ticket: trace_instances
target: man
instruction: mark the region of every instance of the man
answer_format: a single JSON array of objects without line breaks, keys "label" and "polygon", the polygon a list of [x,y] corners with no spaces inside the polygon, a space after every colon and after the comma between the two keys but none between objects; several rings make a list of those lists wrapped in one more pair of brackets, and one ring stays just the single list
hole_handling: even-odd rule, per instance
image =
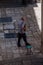
[{"label": "man", "polygon": [[20,41],[23,37],[23,39],[25,42],[26,46],[29,46],[27,45],[31,46],[27,41],[26,36],[26,32],[25,34],[26,30],[26,24],[23,17],[22,17],[20,21],[18,23],[19,30],[18,31],[18,44],[17,42],[18,47],[21,47]]}]

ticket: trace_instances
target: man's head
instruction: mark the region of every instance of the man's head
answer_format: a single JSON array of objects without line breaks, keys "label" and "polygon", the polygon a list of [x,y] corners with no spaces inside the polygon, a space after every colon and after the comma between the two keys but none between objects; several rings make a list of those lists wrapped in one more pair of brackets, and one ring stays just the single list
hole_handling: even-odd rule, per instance
[{"label": "man's head", "polygon": [[23,17],[20,19],[24,21],[24,18]]},{"label": "man's head", "polygon": [[26,17],[24,16],[25,17],[21,17],[21,20],[26,21]]}]

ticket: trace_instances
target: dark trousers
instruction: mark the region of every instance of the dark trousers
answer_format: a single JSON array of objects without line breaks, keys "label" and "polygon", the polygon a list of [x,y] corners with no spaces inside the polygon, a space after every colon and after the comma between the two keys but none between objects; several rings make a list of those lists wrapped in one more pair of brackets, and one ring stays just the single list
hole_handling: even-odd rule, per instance
[{"label": "dark trousers", "polygon": [[18,33],[18,43],[17,44],[19,48],[21,46],[20,41],[23,37],[23,39],[26,45],[28,45],[26,37],[26,34],[24,33]]}]

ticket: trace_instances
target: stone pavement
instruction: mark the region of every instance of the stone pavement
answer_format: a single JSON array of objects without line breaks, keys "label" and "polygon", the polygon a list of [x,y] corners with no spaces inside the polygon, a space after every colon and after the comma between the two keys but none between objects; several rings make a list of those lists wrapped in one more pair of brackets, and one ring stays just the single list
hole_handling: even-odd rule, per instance
[{"label": "stone pavement", "polygon": [[14,59],[9,59],[11,60],[7,59],[9,60],[0,61],[0,65],[43,65],[43,56],[42,58],[35,56],[37,55],[32,56],[28,55],[30,56],[26,56]]},{"label": "stone pavement", "polygon": [[[36,54],[36,51],[38,53],[40,49],[41,41],[40,32],[37,22],[36,16],[34,12],[33,6],[31,5],[26,6],[28,7],[24,7],[12,8],[0,8],[0,17],[12,17],[12,22],[10,23],[4,23],[4,24],[5,24],[3,28],[3,22],[2,24],[1,22],[0,25],[0,61],[8,60],[18,58],[25,55],[27,53],[27,49],[24,47],[20,49],[17,47],[17,38],[12,38],[8,39],[4,38],[4,34],[7,33],[13,33],[11,32],[15,33],[13,32],[18,32],[18,28],[17,24],[19,20],[22,16],[26,16],[27,18],[27,24],[26,22],[27,26],[27,32],[26,30],[27,37],[27,41],[34,47],[30,50],[32,50],[33,54]],[[16,28],[15,30],[9,30],[5,29],[7,30],[4,29],[5,25],[10,25],[8,24],[12,24],[17,27]],[[21,39],[21,45],[24,46],[26,45],[24,43]],[[0,64],[3,65],[3,64],[4,63]],[[9,65],[9,63],[7,64]],[[14,65],[13,63],[12,65]],[[20,65],[19,63],[18,65]],[[5,65],[6,65],[6,64],[5,63]]]}]

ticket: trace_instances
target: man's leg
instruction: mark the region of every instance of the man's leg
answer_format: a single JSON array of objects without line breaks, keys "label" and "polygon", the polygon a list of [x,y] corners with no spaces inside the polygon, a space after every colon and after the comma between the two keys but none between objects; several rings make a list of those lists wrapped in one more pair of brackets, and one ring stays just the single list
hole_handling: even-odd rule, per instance
[{"label": "man's leg", "polygon": [[27,42],[26,35],[24,32],[23,37],[22,35],[24,42],[25,40],[26,45],[31,45]]},{"label": "man's leg", "polygon": [[20,41],[21,39],[21,35],[22,34],[18,33],[18,44],[17,42],[18,47],[21,47]]}]

